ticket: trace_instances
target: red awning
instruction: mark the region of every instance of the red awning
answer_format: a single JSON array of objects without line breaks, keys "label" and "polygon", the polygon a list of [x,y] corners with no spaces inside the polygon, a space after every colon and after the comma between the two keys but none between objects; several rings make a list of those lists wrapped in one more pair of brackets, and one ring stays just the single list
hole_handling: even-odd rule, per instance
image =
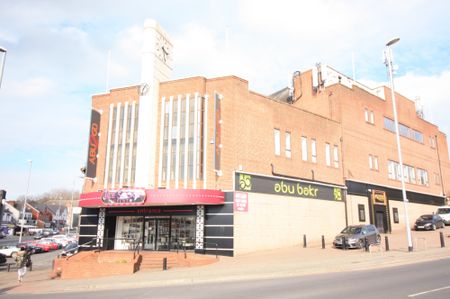
[{"label": "red awning", "polygon": [[[180,205],[220,205],[224,204],[224,192],[217,190],[195,189],[120,189],[116,190],[108,190],[96,192],[84,193],[80,195],[79,207],[112,207],[135,206],[160,206],[169,205],[173,206]],[[145,198],[142,193],[133,197],[133,194],[140,193],[140,192],[145,193]]]}]

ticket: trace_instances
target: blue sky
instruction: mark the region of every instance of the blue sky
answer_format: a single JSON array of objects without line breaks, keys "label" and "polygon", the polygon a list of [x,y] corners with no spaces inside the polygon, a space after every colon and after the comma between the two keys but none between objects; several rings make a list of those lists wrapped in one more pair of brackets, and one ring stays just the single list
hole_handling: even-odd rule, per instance
[{"label": "blue sky", "polygon": [[0,4],[0,46],[8,49],[3,80],[0,90],[0,189],[7,189],[9,199],[26,193],[29,158],[33,160],[30,194],[38,194],[58,188],[81,188],[80,169],[86,160],[91,98],[93,94],[105,92],[108,50],[111,50],[110,88],[139,83],[141,35],[144,19],[151,18],[157,20],[171,36],[174,43],[174,60],[173,79],[199,75],[209,77],[233,74],[248,80],[252,90],[266,95],[286,86],[293,72],[307,70],[318,62],[325,63],[352,77],[352,52],[354,59],[356,79],[373,87],[387,82],[386,70],[382,60],[382,52],[387,41],[394,37],[400,37],[401,41],[394,48],[395,63],[399,67],[396,74],[396,90],[412,99],[420,96],[426,119],[438,125],[443,133],[450,134],[450,121],[448,103],[450,96],[450,25],[448,19],[450,1],[328,1],[255,1],[152,1],[146,0],[110,1],[2,0]]}]

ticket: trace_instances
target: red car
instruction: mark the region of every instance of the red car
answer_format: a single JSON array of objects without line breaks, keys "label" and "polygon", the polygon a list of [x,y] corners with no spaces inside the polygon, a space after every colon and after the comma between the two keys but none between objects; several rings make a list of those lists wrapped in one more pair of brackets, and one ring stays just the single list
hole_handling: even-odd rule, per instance
[{"label": "red car", "polygon": [[46,240],[41,240],[35,243],[37,244],[41,244],[45,246],[49,246],[50,248],[50,250],[55,250],[59,249],[59,245],[57,243]]},{"label": "red car", "polygon": [[48,252],[52,250],[51,246],[48,244],[37,242],[30,242],[30,244],[36,247],[42,248],[43,252]]}]

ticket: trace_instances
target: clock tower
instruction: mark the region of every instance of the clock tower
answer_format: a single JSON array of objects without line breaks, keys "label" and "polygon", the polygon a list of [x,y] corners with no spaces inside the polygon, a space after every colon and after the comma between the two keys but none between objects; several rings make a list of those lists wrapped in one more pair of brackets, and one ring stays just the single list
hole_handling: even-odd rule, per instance
[{"label": "clock tower", "polygon": [[172,44],[168,35],[159,25],[156,21],[149,19],[144,22],[142,60],[141,83],[139,105],[138,127],[136,161],[136,166],[135,187],[153,188],[156,186],[155,177],[156,145],[156,134],[158,114],[159,92],[159,83],[170,79],[172,71]]}]

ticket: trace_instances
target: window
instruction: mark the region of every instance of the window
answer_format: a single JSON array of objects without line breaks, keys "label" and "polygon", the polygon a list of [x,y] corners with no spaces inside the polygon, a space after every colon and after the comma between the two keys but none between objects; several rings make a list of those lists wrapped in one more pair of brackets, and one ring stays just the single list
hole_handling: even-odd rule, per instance
[{"label": "window", "polygon": [[417,168],[418,183],[421,185],[428,185],[428,175],[427,171],[423,169]]},{"label": "window", "polygon": [[369,154],[369,168],[372,170],[378,170],[378,157],[373,155]]},{"label": "window", "polygon": [[393,208],[393,217],[394,223],[399,223],[399,219],[398,208]]},{"label": "window", "polygon": [[274,135],[275,151],[275,155],[279,156],[281,152],[280,145],[280,130],[278,129],[274,129]]},{"label": "window", "polygon": [[395,132],[395,127],[394,122],[393,120],[386,117],[384,119],[384,127],[388,130],[392,132]]},{"label": "window", "polygon": [[311,141],[311,160],[313,163],[317,163],[317,154],[316,141],[317,140],[313,139]]},{"label": "window", "polygon": [[430,145],[432,148],[436,148],[436,141],[435,137],[431,136],[429,138]]},{"label": "window", "polygon": [[398,163],[394,161],[388,160],[388,178],[391,179],[397,179],[398,167]]},{"label": "window", "polygon": [[307,161],[308,157],[307,142],[307,137],[303,136],[301,138],[302,155],[302,159],[303,161]]},{"label": "window", "polygon": [[374,124],[374,112],[369,110],[368,108],[365,108],[365,120],[367,123]]},{"label": "window", "polygon": [[360,222],[364,222],[366,221],[365,212],[365,206],[362,204],[358,204],[358,210],[359,220]]},{"label": "window", "polygon": [[285,135],[285,154],[287,158],[291,158],[291,134],[290,132],[286,132]]},{"label": "window", "polygon": [[[404,137],[414,140],[420,143],[424,143],[424,138],[422,133],[407,126],[403,124],[399,123],[399,134]],[[386,117],[384,117],[384,127],[388,130],[392,132],[395,132],[395,125],[393,120]]]},{"label": "window", "polygon": [[333,151],[334,167],[337,168],[339,167],[339,162],[338,147],[339,146],[335,145],[334,144]]},{"label": "window", "polygon": [[370,123],[373,124],[374,124],[374,112],[372,111],[370,111]]},{"label": "window", "polygon": [[369,111],[366,107],[364,113],[365,111],[365,121],[368,122],[369,122]]},{"label": "window", "polygon": [[411,166],[407,166],[408,168],[410,182],[415,184],[416,183],[415,168]]},{"label": "window", "polygon": [[325,150],[326,164],[327,166],[331,166],[330,148],[330,145],[331,144],[327,143],[325,145]]}]

